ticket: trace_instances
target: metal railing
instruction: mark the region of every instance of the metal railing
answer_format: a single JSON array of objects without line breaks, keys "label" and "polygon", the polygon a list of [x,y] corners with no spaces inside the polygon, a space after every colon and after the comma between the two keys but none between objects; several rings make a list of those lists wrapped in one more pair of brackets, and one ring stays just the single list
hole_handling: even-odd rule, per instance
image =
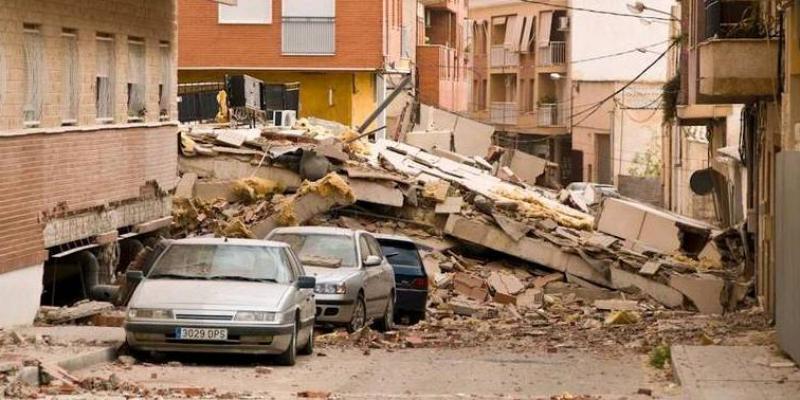
[{"label": "metal railing", "polygon": [[566,42],[549,42],[547,43],[541,43],[538,48],[538,61],[539,66],[546,66],[561,65],[566,63]]},{"label": "metal railing", "polygon": [[555,104],[541,104],[536,108],[537,122],[538,126],[543,127],[557,127],[566,126],[566,121],[569,114],[568,108]]},{"label": "metal railing", "polygon": [[491,67],[510,67],[519,65],[519,53],[510,51],[505,49],[504,45],[495,45],[491,47],[490,59],[490,63]]},{"label": "metal railing", "polygon": [[509,125],[516,125],[519,117],[519,109],[516,102],[490,102],[490,120],[492,124]]},{"label": "metal railing", "polygon": [[335,54],[335,18],[331,17],[282,17],[282,48],[283,54],[311,55],[330,55]]}]

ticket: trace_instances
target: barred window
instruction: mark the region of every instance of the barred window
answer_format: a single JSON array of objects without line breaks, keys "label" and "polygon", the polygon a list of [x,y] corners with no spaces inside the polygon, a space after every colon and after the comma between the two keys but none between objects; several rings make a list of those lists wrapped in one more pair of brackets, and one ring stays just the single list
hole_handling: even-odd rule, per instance
[{"label": "barred window", "polygon": [[113,122],[114,116],[114,106],[115,90],[114,92],[116,70],[115,61],[115,42],[112,35],[104,34],[98,34],[96,42],[97,46],[96,53],[96,73],[95,92],[97,120],[104,123]]},{"label": "barred window", "polygon": [[25,100],[23,108],[23,119],[26,127],[39,127],[43,103],[44,53],[43,39],[38,25],[24,24],[24,38],[23,42],[25,71]]},{"label": "barred window", "polygon": [[78,51],[77,34],[75,30],[65,28],[62,32],[62,41],[64,54],[63,87],[63,101],[62,124],[69,125],[77,124],[78,113],[80,81],[78,67]]},{"label": "barred window", "polygon": [[144,119],[146,112],[146,56],[145,43],[143,39],[130,38],[128,44],[128,83],[127,87],[128,91],[128,120],[139,121]]}]

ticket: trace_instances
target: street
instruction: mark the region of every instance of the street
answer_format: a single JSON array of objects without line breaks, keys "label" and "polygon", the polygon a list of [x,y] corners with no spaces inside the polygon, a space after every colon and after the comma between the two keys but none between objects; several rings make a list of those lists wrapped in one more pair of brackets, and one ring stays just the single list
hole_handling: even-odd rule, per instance
[{"label": "street", "polygon": [[523,353],[494,345],[484,347],[457,349],[408,349],[392,351],[377,349],[367,351],[350,348],[321,349],[313,356],[300,358],[298,365],[292,368],[276,367],[269,362],[238,356],[178,356],[150,364],[124,365],[118,362],[79,372],[81,378],[114,376],[121,381],[126,381],[147,389],[166,389],[195,388],[222,397],[227,393],[234,397],[248,396],[284,399],[296,398],[298,393],[306,391],[329,393],[341,399],[404,399],[427,398],[439,399],[474,398],[543,398],[570,393],[574,395],[589,394],[606,399],[650,398],[636,394],[639,389],[650,389],[660,398],[669,398],[680,393],[680,388],[665,378],[663,373],[647,365],[647,357],[630,350],[612,353],[566,350],[550,353],[543,349],[532,348]]}]

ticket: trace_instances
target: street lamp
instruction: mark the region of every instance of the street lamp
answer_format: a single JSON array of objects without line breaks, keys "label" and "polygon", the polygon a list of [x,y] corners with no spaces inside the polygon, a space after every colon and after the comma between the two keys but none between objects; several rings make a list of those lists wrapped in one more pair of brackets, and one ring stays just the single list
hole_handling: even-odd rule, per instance
[{"label": "street lamp", "polygon": [[645,5],[642,1],[637,1],[634,3],[627,3],[626,6],[632,14],[641,14],[645,11],[649,11],[661,14],[668,16],[672,20],[677,20],[677,18],[669,12],[661,10],[656,9]]}]

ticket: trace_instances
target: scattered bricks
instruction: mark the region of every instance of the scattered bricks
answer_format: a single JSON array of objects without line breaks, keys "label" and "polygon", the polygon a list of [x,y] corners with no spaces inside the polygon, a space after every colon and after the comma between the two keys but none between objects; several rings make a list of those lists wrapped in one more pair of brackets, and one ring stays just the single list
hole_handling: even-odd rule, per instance
[{"label": "scattered bricks", "polygon": [[552,273],[547,275],[535,278],[533,284],[535,288],[543,288],[552,282],[559,282],[564,280],[564,273]]},{"label": "scattered bricks", "polygon": [[439,203],[444,203],[447,199],[447,195],[450,188],[450,183],[441,179],[436,181],[431,181],[426,184],[423,191],[423,196],[427,198],[433,199]]},{"label": "scattered bricks", "polygon": [[480,301],[485,301],[489,294],[489,292],[485,282],[480,278],[464,273],[456,273],[454,279],[454,290],[458,293],[475,300]]},{"label": "scattered bricks", "polygon": [[544,294],[542,289],[529,289],[524,291],[524,292],[517,296],[516,301],[517,307],[521,308],[532,309],[538,309],[542,307],[544,302]]},{"label": "scattered bricks", "polygon": [[474,302],[467,299],[452,299],[449,304],[455,314],[465,316],[474,316],[479,313],[485,310],[485,308],[478,304]]}]

